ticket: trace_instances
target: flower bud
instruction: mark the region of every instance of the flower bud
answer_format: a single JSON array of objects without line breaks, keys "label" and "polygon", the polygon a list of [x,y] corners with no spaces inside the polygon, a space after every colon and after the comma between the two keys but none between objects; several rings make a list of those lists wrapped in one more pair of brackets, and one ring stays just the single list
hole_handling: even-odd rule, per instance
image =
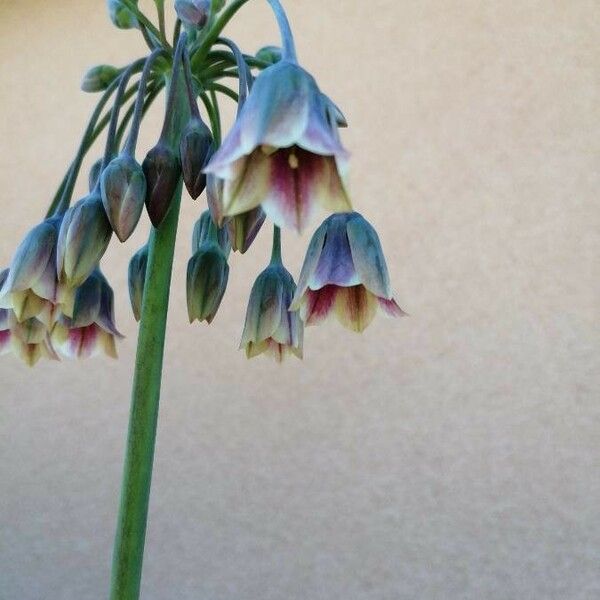
[{"label": "flower bud", "polygon": [[99,65],[91,68],[85,74],[81,84],[82,91],[90,93],[105,91],[121,72],[118,68],[110,65]]},{"label": "flower bud", "polygon": [[299,358],[303,358],[303,323],[297,314],[288,312],[296,287],[292,275],[280,264],[270,264],[258,277],[252,289],[248,305],[244,329],[239,349],[245,349],[248,359],[264,353],[271,355],[280,363],[286,355],[292,354]]},{"label": "flower bud", "polygon": [[[110,18],[115,26],[120,29],[127,29],[138,28],[139,24],[137,18],[130,10],[130,9],[119,0],[106,0]],[[137,6],[137,0],[133,0],[135,3]]]},{"label": "flower bud", "polygon": [[265,62],[270,64],[274,64],[280,61],[282,57],[282,48],[275,46],[265,46],[259,50],[256,54],[257,59]]},{"label": "flower bud", "polygon": [[88,177],[88,181],[89,191],[92,192],[95,188],[99,180],[102,173],[103,161],[101,157],[91,166]]},{"label": "flower bud", "polygon": [[179,157],[166,143],[160,142],[147,154],[142,166],[147,183],[146,206],[150,219],[154,227],[158,228],[163,221],[169,209],[178,184],[181,173]]},{"label": "flower bud", "polygon": [[190,259],[187,270],[187,297],[188,315],[192,324],[195,319],[211,323],[217,313],[227,287],[227,281],[229,277],[229,267],[226,256],[216,242],[206,242]]},{"label": "flower bud", "polygon": [[108,247],[112,233],[112,229],[105,212],[100,195],[92,194],[80,200],[65,213],[61,224],[58,241],[57,256],[57,271],[60,281],[65,283],[70,287],[77,287],[85,281],[96,267]]},{"label": "flower bud", "polygon": [[266,219],[266,215],[260,206],[245,213],[232,217],[226,221],[227,228],[231,242],[231,246],[234,251],[244,254],[250,247],[257,235]]},{"label": "flower bud", "polygon": [[226,228],[219,228],[214,224],[209,211],[205,211],[195,224],[192,239],[192,253],[196,252],[207,242],[215,240],[214,235],[216,231],[216,241],[223,252],[227,257],[231,250],[231,246],[228,232]]},{"label": "flower bud", "polygon": [[180,155],[184,181],[187,189],[190,195],[195,201],[204,190],[206,186],[206,176],[202,170],[207,163],[213,152],[213,138],[210,130],[206,124],[199,118],[193,117],[188,123],[182,135],[180,145]]},{"label": "flower bud", "polygon": [[146,180],[142,168],[133,157],[125,153],[121,154],[111,161],[101,174],[101,190],[103,205],[112,228],[121,242],[125,241],[130,237],[138,223],[143,209],[146,196]]},{"label": "flower bud", "polygon": [[148,256],[148,246],[144,245],[130,260],[128,272],[128,283],[130,300],[131,306],[135,319],[139,322],[141,318],[142,306]]},{"label": "flower bud", "polygon": [[213,174],[207,174],[206,183],[206,192],[207,202],[213,221],[220,226],[223,224],[224,217],[223,194],[223,180],[219,179]]},{"label": "flower bud", "polygon": [[206,23],[210,14],[211,3],[210,0],[175,0],[175,9],[180,20],[188,26],[202,28]]}]

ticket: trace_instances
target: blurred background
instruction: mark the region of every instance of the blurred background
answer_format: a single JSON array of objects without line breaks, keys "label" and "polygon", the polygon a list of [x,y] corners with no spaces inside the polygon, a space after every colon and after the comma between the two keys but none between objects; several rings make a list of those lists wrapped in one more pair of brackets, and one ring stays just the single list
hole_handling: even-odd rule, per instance
[{"label": "blurred background", "polygon": [[[185,272],[193,223],[204,206],[185,197],[174,273],[142,595],[146,600],[413,600],[597,599],[600,595],[600,292],[598,283],[600,156],[600,6],[596,1],[357,1],[287,0],[301,61],[343,109],[350,124],[343,140],[353,154],[351,182],[355,206],[379,229],[399,304],[412,316],[397,321],[381,317],[360,337],[333,324],[307,330],[304,363],[294,359],[280,367],[264,358],[248,362],[237,349],[250,287],[269,257],[270,234],[266,228],[247,256],[233,255],[228,293],[213,326],[188,325],[185,303]],[[136,339],[126,288],[127,261],[148,235],[147,219],[126,246],[114,241],[102,265],[116,292],[118,324],[127,337],[119,346],[120,361],[99,358],[82,363],[41,363],[32,371],[9,356],[0,361],[0,598],[4,600],[96,600],[107,595]],[[0,188],[2,195],[0,265],[7,265],[22,235],[40,219],[74,153],[95,99],[78,91],[84,70],[96,63],[123,64],[145,52],[139,34],[114,30],[101,0],[0,1]],[[248,53],[279,39],[266,2],[251,1],[227,31]],[[297,276],[308,239],[285,233],[284,260]],[[138,158],[157,140],[164,106],[158,102],[143,128]]]}]

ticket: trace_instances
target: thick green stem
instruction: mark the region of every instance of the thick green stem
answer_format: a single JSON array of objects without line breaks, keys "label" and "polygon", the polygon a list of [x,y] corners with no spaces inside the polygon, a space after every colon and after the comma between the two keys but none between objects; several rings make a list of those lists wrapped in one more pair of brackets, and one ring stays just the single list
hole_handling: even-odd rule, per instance
[{"label": "thick green stem", "polygon": [[[110,600],[138,600],[139,596],[156,435],[169,295],[175,243],[181,198],[182,186],[181,180],[169,211],[162,225],[157,229],[153,229],[149,241],[149,252],[139,333],[130,418],[118,523],[113,558]],[[178,82],[174,82],[176,101],[173,106],[173,121],[171,130],[174,138],[179,136],[189,117],[189,109],[183,77],[178,77]],[[172,138],[171,143],[175,144],[179,141]]]}]

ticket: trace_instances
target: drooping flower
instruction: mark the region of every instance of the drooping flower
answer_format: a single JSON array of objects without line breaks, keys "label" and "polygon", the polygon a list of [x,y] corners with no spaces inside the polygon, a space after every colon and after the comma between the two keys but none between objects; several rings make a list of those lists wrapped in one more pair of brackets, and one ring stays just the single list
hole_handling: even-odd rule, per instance
[{"label": "drooping flower", "polygon": [[175,0],[175,9],[179,18],[184,23],[188,26],[202,28],[206,23],[210,14],[211,4],[210,0]]},{"label": "drooping flower", "polygon": [[75,292],[72,318],[62,314],[51,332],[51,342],[55,349],[67,358],[87,358],[103,352],[110,357],[117,358],[115,339],[123,337],[116,328],[114,321],[114,296],[113,291],[101,271],[97,268]]},{"label": "drooping flower", "polygon": [[299,231],[305,228],[318,203],[328,212],[341,212],[351,210],[351,205],[344,182],[348,155],[340,143],[337,133],[337,124],[331,120],[331,107],[312,76],[295,63],[285,59],[266,69],[257,77],[251,92],[232,129],[205,169],[207,174],[213,174],[224,182],[223,198],[224,216],[234,216],[248,211],[260,205],[276,225],[292,227]]},{"label": "drooping flower", "polygon": [[56,258],[56,269],[60,282],[71,288],[79,287],[91,274],[97,266],[108,246],[113,232],[105,211],[100,193],[96,190],[80,200],[66,211],[60,226]]},{"label": "drooping flower", "polygon": [[248,359],[264,353],[272,356],[279,362],[283,361],[285,356],[292,354],[299,358],[303,358],[303,324],[297,313],[288,311],[296,288],[292,275],[279,263],[272,262],[258,277],[252,289],[246,315],[245,325],[239,349],[245,349]]},{"label": "drooping flower", "polygon": [[19,321],[13,311],[8,309],[0,309],[0,355],[11,353],[15,355],[29,366],[33,366],[43,357],[52,360],[59,360],[51,345],[46,324],[34,317]]},{"label": "drooping flower", "polygon": [[136,252],[130,261],[128,271],[128,285],[131,307],[135,319],[139,322],[141,317],[148,256],[148,245],[146,244]]},{"label": "drooping flower", "polygon": [[357,212],[329,216],[314,234],[308,249],[291,309],[298,312],[306,325],[317,324],[334,312],[343,326],[360,333],[371,323],[379,307],[392,316],[406,315],[393,299],[387,266],[376,230]]},{"label": "drooping flower", "polygon": [[183,177],[188,192],[193,199],[197,199],[206,187],[206,175],[203,170],[212,154],[214,141],[210,130],[199,116],[193,116],[189,121],[182,134],[180,144],[180,155]]},{"label": "drooping flower", "polygon": [[119,156],[115,157],[103,171],[100,178],[102,199],[105,211],[111,226],[120,241],[124,242],[131,236],[137,225],[143,210],[146,198],[146,179],[142,169],[133,156],[123,151]]},{"label": "drooping flower", "polygon": [[196,224],[192,242],[194,253],[188,262],[187,275],[187,304],[190,323],[195,320],[202,321],[206,320],[210,324],[216,315],[226,290],[229,272],[227,258],[230,248],[226,230],[218,231],[207,210]]},{"label": "drooping flower", "polygon": [[0,273],[0,308],[11,309],[20,322],[36,316],[50,326],[54,308],[60,294],[56,272],[56,259],[58,232],[60,225],[60,217],[52,217],[44,221],[29,231],[18,247],[11,262],[10,268]]}]

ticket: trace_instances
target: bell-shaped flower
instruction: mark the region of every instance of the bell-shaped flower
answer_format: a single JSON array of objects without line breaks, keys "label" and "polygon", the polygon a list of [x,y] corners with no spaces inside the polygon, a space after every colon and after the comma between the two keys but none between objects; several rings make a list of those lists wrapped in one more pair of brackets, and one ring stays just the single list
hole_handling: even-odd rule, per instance
[{"label": "bell-shaped flower", "polygon": [[52,317],[53,307],[59,294],[59,289],[56,272],[56,259],[58,232],[60,225],[60,217],[52,217],[33,228],[25,237],[18,247],[12,260],[9,269],[0,273],[0,308],[11,309],[20,321],[34,317],[38,317],[49,325]]},{"label": "bell-shaped flower", "polygon": [[245,349],[248,359],[264,353],[272,356],[280,363],[286,355],[292,354],[299,358],[303,358],[303,324],[297,313],[288,311],[290,306],[296,287],[292,276],[279,261],[274,261],[259,275],[252,289],[247,310],[245,325],[239,349]]},{"label": "bell-shaped flower", "polygon": [[139,322],[141,318],[145,282],[148,257],[148,245],[145,245],[133,255],[130,261],[128,271],[128,285],[130,301],[135,320]]},{"label": "bell-shaped flower", "polygon": [[378,236],[373,227],[357,212],[333,215],[326,219],[313,236],[308,249],[291,309],[298,312],[306,325],[316,324],[334,313],[343,326],[360,333],[371,323],[379,307],[390,316],[401,316],[405,315],[393,298],[386,263]]},{"label": "bell-shaped flower", "polygon": [[212,322],[218,310],[226,290],[229,273],[227,258],[229,251],[229,243],[226,237],[228,232],[224,231],[225,240],[219,238],[219,234],[215,225],[211,222],[207,232],[202,229],[207,217],[210,221],[208,210],[196,225],[194,233],[193,248],[197,248],[188,263],[187,272],[187,304],[190,323],[194,320]]},{"label": "bell-shaped flower", "polygon": [[67,210],[62,220],[59,233],[56,260],[56,269],[61,282],[72,288],[80,286],[93,272],[108,247],[112,233],[112,229],[104,208],[101,195],[97,193],[92,193],[79,201]]},{"label": "bell-shaped flower", "polygon": [[115,339],[123,337],[116,328],[114,321],[114,295],[112,289],[99,269],[96,269],[81,286],[76,289],[73,307],[73,314],[71,318],[64,315],[60,316],[52,331],[51,340],[55,349],[67,358],[87,358],[103,352],[110,357],[117,358]]},{"label": "bell-shaped flower", "polygon": [[19,321],[12,310],[0,309],[0,355],[11,353],[18,357],[29,366],[33,366],[43,357],[52,360],[59,360],[51,345],[46,324],[34,317]]},{"label": "bell-shaped flower", "polygon": [[8,309],[0,308],[0,355],[10,352],[11,346],[11,342],[12,334],[9,323],[9,315],[11,311]]},{"label": "bell-shaped flower", "polygon": [[120,241],[124,242],[129,238],[137,226],[144,207],[146,196],[146,180],[142,168],[130,154],[123,152],[111,161],[101,174],[101,192],[104,208],[111,226]]},{"label": "bell-shaped flower", "polygon": [[339,141],[336,122],[332,122],[330,105],[310,74],[293,62],[285,59],[263,71],[257,78],[248,97],[232,129],[205,169],[206,174],[213,174],[224,182],[223,200],[224,216],[234,216],[248,211],[260,205],[275,224],[303,230],[318,204],[328,212],[340,212],[352,210],[345,183],[345,176],[348,155]]}]

